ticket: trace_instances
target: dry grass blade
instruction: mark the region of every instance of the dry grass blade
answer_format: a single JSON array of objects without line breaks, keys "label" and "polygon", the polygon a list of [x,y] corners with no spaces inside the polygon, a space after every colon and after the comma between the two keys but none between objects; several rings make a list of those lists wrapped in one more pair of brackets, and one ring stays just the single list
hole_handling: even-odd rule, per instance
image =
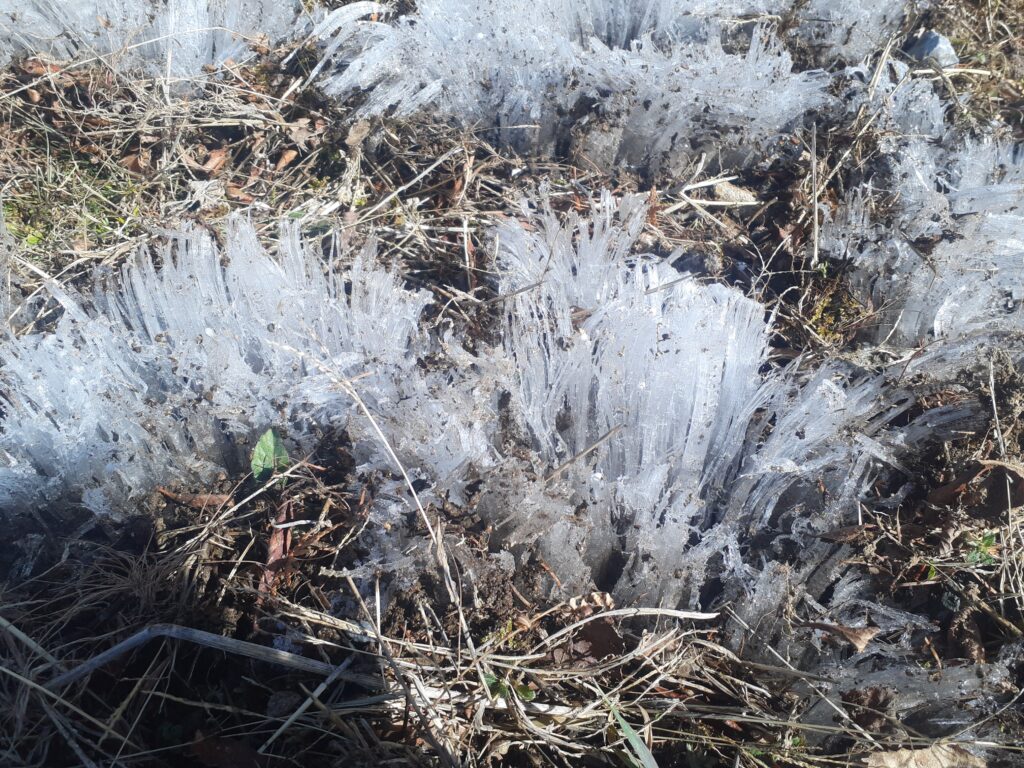
[{"label": "dry grass blade", "polygon": [[352,681],[366,687],[375,688],[380,682],[371,677],[347,672],[333,665],[274,649],[186,627],[171,625],[154,625],[140,631],[100,654],[49,681],[45,686],[51,690],[58,690],[88,675],[123,655],[156,638],[164,637],[194,643],[229,653],[306,672]]}]

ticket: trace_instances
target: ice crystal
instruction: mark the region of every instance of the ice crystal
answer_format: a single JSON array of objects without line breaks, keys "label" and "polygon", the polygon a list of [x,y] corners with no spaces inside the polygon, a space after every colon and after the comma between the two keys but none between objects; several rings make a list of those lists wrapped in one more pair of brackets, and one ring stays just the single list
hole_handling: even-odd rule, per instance
[{"label": "ice crystal", "polygon": [[447,395],[430,396],[431,379],[413,373],[424,340],[417,322],[428,297],[405,289],[394,274],[377,265],[369,251],[358,254],[343,274],[301,244],[294,232],[286,232],[277,259],[260,247],[251,226],[236,225],[222,253],[201,230],[179,234],[157,257],[143,255],[98,287],[92,301],[50,287],[64,312],[54,331],[5,340],[2,368],[4,419],[0,442],[0,506],[77,499],[102,510],[122,510],[163,482],[204,476],[214,467],[234,468],[244,462],[242,443],[266,427],[280,424],[302,451],[312,448],[318,436],[332,429],[351,429],[357,459],[382,460],[374,431],[365,419],[350,425],[356,406],[346,380],[401,454],[411,444],[437,477],[448,477],[466,457],[487,449],[471,428],[440,411]]},{"label": "ice crystal", "polygon": [[[795,73],[789,55],[766,25],[755,26],[746,45],[733,41],[726,49],[719,19],[731,9],[697,3],[601,1],[588,2],[497,0],[468,4],[451,0],[425,0],[414,14],[391,23],[358,18],[387,10],[370,2],[343,8],[317,29],[340,64],[325,73],[326,90],[345,97],[366,91],[363,115],[433,113],[466,126],[492,130],[504,144],[548,153],[565,146],[574,127],[583,132],[575,150],[608,168],[618,165],[655,168],[703,148],[734,156],[740,161],[824,100],[825,77],[819,73]],[[750,10],[751,4],[735,3],[734,12]]]},{"label": "ice crystal", "polygon": [[[573,219],[562,225],[549,212],[536,219],[534,232],[513,223],[499,229],[500,294],[509,296],[504,308],[504,357],[509,367],[510,410],[521,423],[551,482],[567,484],[593,507],[587,514],[591,529],[588,558],[599,570],[618,547],[616,535],[637,538],[626,547],[639,557],[653,557],[662,573],[670,572],[691,530],[707,516],[702,498],[734,468],[757,399],[768,334],[763,307],[722,286],[706,286],[678,274],[662,260],[631,253],[646,211],[639,198],[626,198],[619,207],[606,197],[590,220]],[[525,518],[518,523],[527,527],[537,523]]]},{"label": "ice crystal", "polygon": [[205,481],[216,469],[239,470],[254,437],[270,426],[282,429],[297,451],[311,450],[323,434],[345,430],[359,466],[402,469],[426,481],[433,497],[463,501],[468,483],[477,484],[476,509],[514,551],[544,557],[569,589],[602,585],[626,601],[695,605],[709,579],[723,579],[730,595],[764,568],[745,554],[750,530],[776,531],[772,545],[759,556],[782,558],[840,516],[815,506],[823,482],[840,510],[855,502],[875,467],[895,460],[879,430],[903,408],[880,399],[873,379],[855,383],[826,370],[802,385],[803,371],[771,372],[766,368],[770,327],[765,308],[733,288],[702,282],[671,267],[671,259],[638,252],[637,240],[647,213],[645,198],[604,196],[588,217],[558,218],[543,202],[497,228],[501,344],[470,354],[451,339],[425,333],[418,323],[428,297],[407,289],[367,251],[326,264],[286,228],[276,258],[262,249],[249,225],[236,224],[220,249],[200,230],[177,234],[160,254],[142,254],[118,274],[101,279],[90,299],[49,288],[64,312],[54,329],[4,342],[1,496],[3,506],[80,502],[101,513],[125,510],[160,483]]},{"label": "ice crystal", "polygon": [[856,64],[883,46],[887,38],[898,31],[899,26],[911,9],[921,10],[930,3],[904,3],[887,0],[869,0],[853,3],[842,0],[812,0],[808,2],[795,4],[797,26],[794,33],[797,38],[808,44],[825,60],[838,59],[851,64]]},{"label": "ice crystal", "polygon": [[215,65],[238,56],[254,43],[286,37],[293,32],[301,7],[299,2],[263,0],[137,0],[68,0],[0,0],[0,64],[15,54],[43,54],[65,60],[84,60],[103,55],[109,63],[127,67],[142,67],[171,78],[186,78],[198,75],[204,65]]},{"label": "ice crystal", "polygon": [[[797,366],[772,373],[766,366],[770,328],[765,308],[737,291],[677,273],[665,258],[636,253],[636,240],[647,209],[640,198],[604,198],[590,218],[561,221],[543,209],[531,217],[529,227],[507,222],[498,231],[503,343],[491,364],[505,389],[506,441],[516,437],[531,449],[532,465],[505,461],[499,476],[486,479],[479,509],[507,544],[540,553],[569,591],[599,585],[626,602],[696,605],[710,582],[729,598],[741,596],[765,568],[762,558],[798,563],[811,572],[831,551],[813,535],[840,524],[879,470],[897,464],[901,437],[885,430],[909,405],[910,399],[885,396],[880,378],[832,366],[810,375]],[[752,558],[751,535],[765,540]],[[823,487],[832,503],[821,505]]]},{"label": "ice crystal", "polygon": [[989,140],[970,140],[951,151],[917,139],[904,143],[892,162],[888,178],[868,182],[851,195],[846,205],[825,229],[823,242],[832,256],[852,260],[857,267],[852,282],[876,315],[869,338],[892,345],[913,345],[936,338],[955,338],[972,332],[1022,327],[1024,320],[1020,302],[1024,301],[1024,220],[1020,212],[1024,197],[1024,162],[1018,147]]}]

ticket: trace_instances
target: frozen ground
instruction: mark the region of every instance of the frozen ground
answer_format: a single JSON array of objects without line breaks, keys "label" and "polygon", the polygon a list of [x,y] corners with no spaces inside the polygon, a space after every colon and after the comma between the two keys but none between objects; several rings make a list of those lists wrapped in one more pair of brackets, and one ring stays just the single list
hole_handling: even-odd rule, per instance
[{"label": "frozen ground", "polygon": [[[151,564],[149,596],[120,611],[120,635],[168,620],[279,650],[284,664],[315,654],[334,665],[350,653],[380,736],[399,712],[387,695],[404,688],[421,747],[416,756],[342,735],[324,760],[400,759],[482,764],[500,754],[486,730],[498,728],[517,761],[535,740],[555,764],[570,764],[617,738],[616,716],[654,709],[685,732],[664,701],[693,696],[694,718],[728,706],[769,711],[767,730],[734,714],[740,734],[684,732],[702,757],[758,765],[829,759],[852,751],[897,766],[901,747],[947,766],[1012,760],[1022,615],[1019,439],[1024,167],[1011,124],[969,118],[974,70],[951,59],[942,38],[906,36],[933,18],[911,4],[542,2],[422,0],[414,10],[358,1],[331,9],[265,4],[72,5],[73,16],[43,2],[0,10],[0,39],[13,63],[7,81],[10,168],[34,165],[40,139],[63,143],[84,186],[149,184],[136,198],[160,214],[131,225],[137,254],[71,257],[75,279],[34,255],[52,234],[12,173],[0,366],[0,503],[13,538],[4,563],[16,607],[5,620],[34,653],[17,674],[41,683],[90,654],[58,649],[18,628],[63,636],[24,605],[69,600],[68,625],[97,653],[106,647],[74,606],[97,598],[37,580],[50,569],[86,585],[117,569],[98,545]],[[292,736],[252,742],[225,733],[187,743],[200,760],[284,758],[320,723],[300,697]],[[18,713],[41,705],[11,682],[9,752],[30,765],[49,760]],[[90,722],[50,715],[73,760],[107,755]],[[256,482],[269,429],[289,458]],[[672,737],[654,729],[643,737],[670,766]],[[187,113],[210,127],[185,134],[174,120]],[[926,664],[951,670],[902,686]],[[190,583],[184,602],[167,599],[173,583]],[[347,718],[350,696],[335,690],[332,705]],[[145,727],[150,746],[192,735],[162,736]],[[619,745],[644,761],[646,748],[629,739]],[[384,667],[354,660],[370,649]]]}]

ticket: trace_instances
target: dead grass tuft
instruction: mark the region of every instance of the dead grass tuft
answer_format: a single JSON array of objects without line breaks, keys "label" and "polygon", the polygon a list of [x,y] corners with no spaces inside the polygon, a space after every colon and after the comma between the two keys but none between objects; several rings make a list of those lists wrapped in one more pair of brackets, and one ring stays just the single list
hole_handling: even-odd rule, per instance
[{"label": "dead grass tuft", "polygon": [[961,67],[978,71],[968,85],[970,102],[965,114],[966,118],[977,125],[984,126],[996,121],[1005,123],[1018,139],[1024,137],[1024,3],[1020,0],[958,0],[936,4],[936,9],[926,21],[948,36],[961,58]]},{"label": "dead grass tuft", "polygon": [[344,160],[327,141],[328,116],[312,98],[288,92],[302,72],[280,69],[279,57],[269,52],[264,59],[246,66],[228,66],[195,83],[169,84],[161,80],[134,78],[102,66],[74,67],[29,58],[0,76],[0,195],[5,223],[24,254],[52,276],[69,279],[101,263],[112,263],[186,218],[212,224],[233,211],[248,208],[265,213],[267,220],[287,218],[308,198],[319,196]]}]

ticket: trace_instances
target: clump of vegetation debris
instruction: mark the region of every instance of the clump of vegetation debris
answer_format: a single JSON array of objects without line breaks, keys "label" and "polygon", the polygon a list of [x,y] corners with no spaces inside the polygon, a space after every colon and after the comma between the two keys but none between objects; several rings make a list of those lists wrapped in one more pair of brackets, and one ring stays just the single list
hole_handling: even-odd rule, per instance
[{"label": "clump of vegetation debris", "polygon": [[[944,351],[936,336],[901,348],[894,343],[896,299],[862,280],[863,255],[829,250],[860,185],[886,184],[865,220],[918,226],[900,205],[894,146],[913,131],[885,113],[900,91],[875,101],[905,43],[919,29],[935,29],[950,39],[960,64],[907,66],[892,81],[923,83],[952,103],[949,124],[965,132],[995,131],[1000,142],[1020,139],[1020,3],[967,0],[907,16],[844,82],[870,92],[854,111],[830,92],[827,121],[797,121],[755,157],[732,163],[701,145],[654,169],[627,161],[609,166],[597,156],[623,138],[557,144],[551,153],[503,140],[506,125],[468,124],[403,109],[365,110],[377,80],[352,102],[321,89],[324,45],[309,28],[283,46],[257,45],[253,57],[211,65],[183,91],[130,71],[23,54],[0,72],[1,306],[11,344],[0,353],[0,417],[64,396],[40,386],[12,393],[13,360],[81,314],[115,338],[143,294],[109,289],[112,274],[137,287],[150,274],[173,283],[174,249],[160,250],[168,235],[192,226],[214,262],[229,261],[240,218],[272,257],[293,255],[290,237],[325,263],[350,269],[365,254],[396,271],[396,296],[426,296],[419,324],[429,338],[401,374],[423,373],[425,387],[450,412],[485,410],[496,427],[474,460],[434,472],[410,465],[387,417],[423,393],[399,382],[394,394],[373,388],[374,355],[334,379],[322,361],[340,357],[324,324],[310,332],[330,355],[288,357],[297,380],[325,380],[299,403],[346,397],[355,415],[345,423],[296,418],[288,394],[259,405],[262,422],[219,408],[217,356],[208,371],[185,370],[189,346],[179,345],[135,379],[154,410],[138,434],[102,435],[109,442],[181,453],[166,482],[131,489],[103,514],[93,496],[50,491],[49,503],[0,510],[0,763],[13,766],[564,765],[669,767],[865,765],[871,768],[994,768],[1020,761],[1024,733],[1024,396],[1018,328]],[[549,456],[517,401],[534,393],[464,384],[469,371],[497,379],[527,358],[509,339],[523,317],[542,327],[560,316],[543,301],[526,302],[559,271],[585,282],[581,243],[600,241],[612,285],[646,299],[693,282],[692,297],[756,302],[764,356],[749,363],[757,382],[729,432],[752,458],[732,465],[711,450],[694,486],[701,512],[679,537],[678,551],[715,547],[715,526],[738,517],[749,531],[700,560],[705,581],[654,562],[656,547],[622,511],[623,482],[605,476],[616,437],[630,430],[611,422],[573,442],[570,430],[586,407],[553,406]],[[621,297],[569,308],[566,333],[536,343],[551,359],[576,347],[598,354],[600,313]],[[810,446],[798,466],[776,444],[799,443],[821,412],[835,410],[835,441],[852,466],[844,475],[823,459],[831,446]],[[575,531],[608,529],[611,553],[581,576],[565,553],[586,548]],[[950,224],[907,234],[908,249],[927,258],[960,236]],[[794,77],[824,62],[835,72],[857,62],[826,61],[815,38],[800,38]],[[349,271],[322,303],[333,311],[353,306],[361,284]],[[509,284],[508,252],[529,253],[537,275]],[[629,133],[621,103],[601,113],[601,131]],[[533,538],[521,535],[515,515],[558,517]],[[171,331],[144,329],[125,348],[164,344]],[[557,114],[576,140],[590,125],[585,114]],[[949,221],[967,184],[921,184],[953,199]],[[855,393],[883,386],[898,394],[882,406]],[[196,467],[200,439],[217,445],[218,459]],[[413,7],[362,9],[379,24]],[[184,395],[175,400],[152,383],[180,377]],[[209,292],[209,302],[237,299],[237,284]],[[200,430],[159,431],[211,413]],[[726,584],[736,572],[757,583],[745,593]],[[675,484],[664,495],[685,507],[688,486]],[[553,391],[571,376],[568,362],[544,386]],[[754,500],[771,499],[763,517],[743,515]],[[657,601],[660,582],[687,598]],[[586,521],[607,497],[608,521]],[[692,369],[713,358],[711,350],[681,364]],[[334,3],[334,14],[376,4]],[[957,353],[973,361],[946,376]],[[612,389],[631,389],[628,365]],[[3,469],[20,468],[11,451],[0,456]],[[664,264],[673,278],[647,284]],[[734,34],[743,41],[752,35],[745,19]],[[846,400],[827,399],[840,379]],[[771,473],[799,478],[773,486]],[[292,353],[292,339],[267,345]]]}]

